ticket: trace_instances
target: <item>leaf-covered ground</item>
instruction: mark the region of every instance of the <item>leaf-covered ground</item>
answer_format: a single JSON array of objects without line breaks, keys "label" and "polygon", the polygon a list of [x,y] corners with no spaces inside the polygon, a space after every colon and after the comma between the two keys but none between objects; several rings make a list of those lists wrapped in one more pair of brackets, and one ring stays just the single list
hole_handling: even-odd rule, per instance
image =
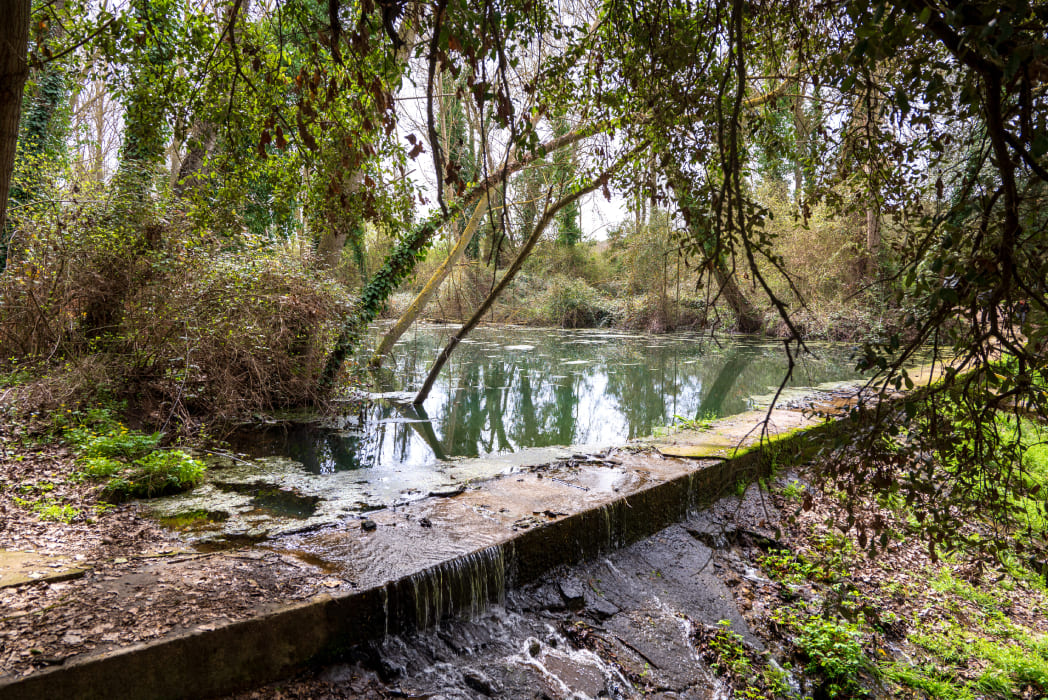
[{"label": "leaf-covered ground", "polygon": [[56,556],[85,573],[72,580],[37,582],[0,589],[0,677],[21,675],[62,663],[71,656],[135,644],[179,631],[202,628],[252,616],[280,602],[305,599],[328,587],[329,580],[314,568],[290,557],[264,551],[202,553],[191,550],[173,533],[140,515],[137,504],[110,505],[99,499],[101,484],[74,477],[80,469],[72,452],[29,422],[8,419],[0,423],[0,550]]}]

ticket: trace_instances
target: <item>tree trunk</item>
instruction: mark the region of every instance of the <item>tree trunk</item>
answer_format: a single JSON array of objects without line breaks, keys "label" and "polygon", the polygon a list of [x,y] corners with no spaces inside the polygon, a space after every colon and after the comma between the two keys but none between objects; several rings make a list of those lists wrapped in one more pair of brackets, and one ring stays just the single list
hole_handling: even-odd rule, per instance
[{"label": "tree trunk", "polygon": [[794,100],[793,115],[795,137],[794,154],[794,184],[795,190],[794,195],[796,208],[798,213],[803,213],[806,160],[808,153],[808,127],[804,112],[805,97],[803,84],[798,81],[798,93]]},{"label": "tree trunk", "polygon": [[29,71],[27,56],[31,4],[30,0],[12,0],[5,3],[5,14],[8,18],[0,23],[0,230],[4,230],[8,197],[12,179],[18,139],[23,90]]},{"label": "tree trunk", "polygon": [[531,153],[499,169],[464,194],[461,199],[449,205],[447,212],[437,211],[406,234],[388,255],[381,266],[364,287],[354,310],[345,320],[319,379],[320,386],[325,390],[332,387],[346,359],[355,349],[364,328],[375,319],[388,297],[423,258],[437,231],[482,195],[487,194],[511,175],[551,152],[585,138],[605,131],[613,126],[613,122],[605,121],[583,127],[566,135],[543,143]]},{"label": "tree trunk", "polygon": [[722,296],[735,314],[737,330],[744,333],[758,333],[762,328],[761,318],[754,307],[742,291],[733,275],[728,273],[721,262],[715,261],[713,267],[714,274]]},{"label": "tree trunk", "polygon": [[[213,151],[217,142],[218,126],[206,118],[197,117],[191,124],[188,137],[186,141],[187,151],[185,157],[181,159],[177,173],[174,177],[173,190],[178,197],[184,196],[188,190],[193,189],[200,184],[198,175],[207,159]],[[238,18],[249,16],[251,0],[240,0],[229,7],[221,19],[225,27],[224,40],[230,44],[234,51],[238,50],[237,45]]]},{"label": "tree trunk", "polygon": [[[334,269],[341,260],[343,250],[353,231],[333,226],[325,226],[319,233],[316,262],[319,269]],[[398,75],[409,60],[420,21],[419,10],[416,5],[404,18],[397,32],[399,43],[393,57],[391,73],[386,75]],[[351,175],[343,190],[346,199],[351,201],[357,198],[364,184],[364,171],[357,171]],[[363,264],[363,253],[358,256],[362,276],[366,275]],[[361,219],[354,222],[354,227],[358,227],[362,231],[365,222]]]},{"label": "tree trunk", "polygon": [[[711,259],[710,264],[719,288],[718,296],[722,296],[735,314],[737,327],[740,332],[749,333],[759,332],[763,327],[760,316],[740,288],[734,277],[726,268],[725,261],[720,259]],[[695,205],[691,201],[683,174],[679,166],[671,165],[667,174],[670,186],[676,195],[678,206],[688,227],[693,228],[694,210]]]},{"label": "tree trunk", "polygon": [[422,387],[413,401],[414,405],[423,404],[442,368],[456,347],[480,321],[519,271],[546,228],[560,210],[574,203],[582,196],[597,189],[607,182],[611,175],[622,163],[621,162],[589,184],[558,200],[552,207],[548,207],[502,278],[473,315],[449,341],[434,363]]},{"label": "tree trunk", "polygon": [[454,248],[392,328],[388,331],[369,363],[370,367],[379,367],[399,339],[415,321],[451,271],[466,251],[486,213],[489,195],[486,191],[482,196]]},{"label": "tree trunk", "polygon": [[876,204],[876,197],[872,196],[866,211],[866,260],[865,273],[869,276],[877,276],[878,266],[882,241],[878,208]]},{"label": "tree trunk", "polygon": [[217,136],[215,126],[207,120],[199,120],[192,125],[187,142],[187,153],[182,159],[174,179],[173,191],[180,197],[197,186],[198,174],[201,170],[206,159],[212,152],[217,141]]}]

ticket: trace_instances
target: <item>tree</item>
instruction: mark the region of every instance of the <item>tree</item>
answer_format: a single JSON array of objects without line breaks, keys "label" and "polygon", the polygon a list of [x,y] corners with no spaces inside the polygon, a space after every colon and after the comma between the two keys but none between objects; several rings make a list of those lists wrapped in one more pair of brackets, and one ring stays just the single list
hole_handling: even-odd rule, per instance
[{"label": "tree", "polygon": [[31,0],[13,0],[5,5],[7,18],[0,29],[0,231],[4,230],[6,219],[8,197],[11,185],[18,140],[23,88],[29,73],[27,57],[31,4]]},{"label": "tree", "polygon": [[[63,107],[67,107],[68,93],[65,67],[53,60],[31,72],[33,87],[24,97],[17,151],[17,157],[28,164],[33,177],[27,181],[13,184],[8,194],[9,207],[24,205],[30,197],[31,190],[41,186],[43,172],[50,166],[62,161],[66,151],[66,122]],[[44,43],[43,50],[51,50],[46,45],[62,33],[62,25],[53,17],[45,17],[40,20],[40,24],[47,27],[47,31],[38,33],[38,43]],[[0,222],[0,271],[6,268],[9,242],[13,233],[12,221]]]},{"label": "tree", "polygon": [[457,346],[480,321],[494,302],[514,278],[548,226],[561,210],[575,202],[581,197],[606,185],[611,176],[626,162],[628,158],[624,158],[603,173],[585,185],[578,185],[571,187],[569,192],[552,203],[547,202],[545,210],[514,259],[501,278],[471,317],[450,340],[435,361],[422,386],[413,401],[414,405],[422,404],[428,396],[442,368]]}]

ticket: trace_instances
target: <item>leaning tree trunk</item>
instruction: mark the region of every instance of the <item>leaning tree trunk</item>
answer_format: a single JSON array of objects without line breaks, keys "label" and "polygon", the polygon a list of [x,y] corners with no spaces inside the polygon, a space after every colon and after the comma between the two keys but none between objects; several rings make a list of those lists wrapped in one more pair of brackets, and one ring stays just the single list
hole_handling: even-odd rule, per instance
[{"label": "leaning tree trunk", "polygon": [[31,0],[13,0],[5,4],[6,20],[0,22],[0,231],[4,230],[8,196],[10,190],[18,139],[23,90],[29,71],[27,56],[31,4]]},{"label": "leaning tree trunk", "polygon": [[[709,261],[719,289],[718,296],[723,296],[735,315],[737,328],[740,332],[753,333],[760,331],[763,325],[759,313],[742,291],[734,277],[726,268],[725,261],[718,258]],[[677,203],[686,224],[689,228],[693,228],[696,216],[695,207],[687,187],[684,174],[677,165],[670,165],[667,174],[670,186],[677,198]]]},{"label": "leaning tree trunk", "polygon": [[376,317],[390,295],[415,268],[419,260],[424,258],[436,232],[482,195],[487,194],[502,181],[534,161],[542,159],[549,153],[582,139],[605,131],[614,126],[611,120],[585,126],[564,136],[552,139],[542,144],[531,153],[504,166],[476,185],[448,207],[446,212],[438,210],[411,230],[397,243],[376,272],[364,287],[354,310],[344,321],[318,382],[324,391],[333,387],[345,361],[355,349],[363,331]]},{"label": "leaning tree trunk", "polygon": [[713,270],[721,294],[736,316],[736,322],[737,330],[744,333],[758,333],[762,328],[761,317],[753,305],[741,290],[733,274],[729,273],[720,261],[714,261]]},{"label": "leaning tree trunk", "polygon": [[[547,226],[563,208],[574,203],[581,197],[605,185],[616,170],[624,164],[624,159],[584,187],[575,190],[547,209],[507,270],[502,278],[473,315],[449,341],[434,363],[422,387],[414,399],[413,404],[418,405],[424,402],[442,368],[456,347],[480,321],[519,271]],[[634,153],[640,150],[639,146]]]},{"label": "leaning tree trunk", "polygon": [[414,322],[466,251],[486,213],[489,193],[485,191],[455,246],[448,256],[394,325],[385,336],[369,362],[369,367],[378,368],[399,339]]}]

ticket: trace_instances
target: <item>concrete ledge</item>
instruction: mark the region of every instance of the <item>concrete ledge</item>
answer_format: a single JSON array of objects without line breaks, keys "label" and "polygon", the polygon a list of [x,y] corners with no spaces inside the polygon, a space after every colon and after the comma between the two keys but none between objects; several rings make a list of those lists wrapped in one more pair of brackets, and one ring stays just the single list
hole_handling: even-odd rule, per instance
[{"label": "concrete ledge", "polygon": [[[322,546],[334,554],[361,589],[335,597],[325,596],[211,630],[182,633],[118,651],[76,658],[63,665],[16,679],[0,679],[0,700],[137,698],[157,700],[218,696],[284,677],[308,663],[358,643],[429,625],[445,617],[475,611],[482,605],[502,599],[507,588],[532,580],[559,565],[571,564],[652,535],[720,497],[739,481],[750,481],[767,472],[772,450],[804,451],[817,435],[840,426],[803,419],[791,415],[785,437],[730,458],[717,453],[714,460],[681,460],[623,453],[623,466],[617,469],[619,488],[580,487],[536,474],[507,476],[453,498],[424,500],[397,512],[373,514],[380,527],[373,537],[347,527],[304,536],[296,546]],[[396,557],[383,558],[383,551],[423,549],[419,543],[448,555],[416,566],[397,566]],[[520,530],[511,523],[536,505],[560,511],[547,522]],[[423,531],[394,526],[418,519],[432,515],[435,524]],[[607,481],[597,467],[588,472],[575,470],[572,478]],[[707,434],[710,445],[724,445],[725,432]],[[703,433],[687,438],[694,447],[701,447]],[[490,503],[514,505],[496,510]]]}]

